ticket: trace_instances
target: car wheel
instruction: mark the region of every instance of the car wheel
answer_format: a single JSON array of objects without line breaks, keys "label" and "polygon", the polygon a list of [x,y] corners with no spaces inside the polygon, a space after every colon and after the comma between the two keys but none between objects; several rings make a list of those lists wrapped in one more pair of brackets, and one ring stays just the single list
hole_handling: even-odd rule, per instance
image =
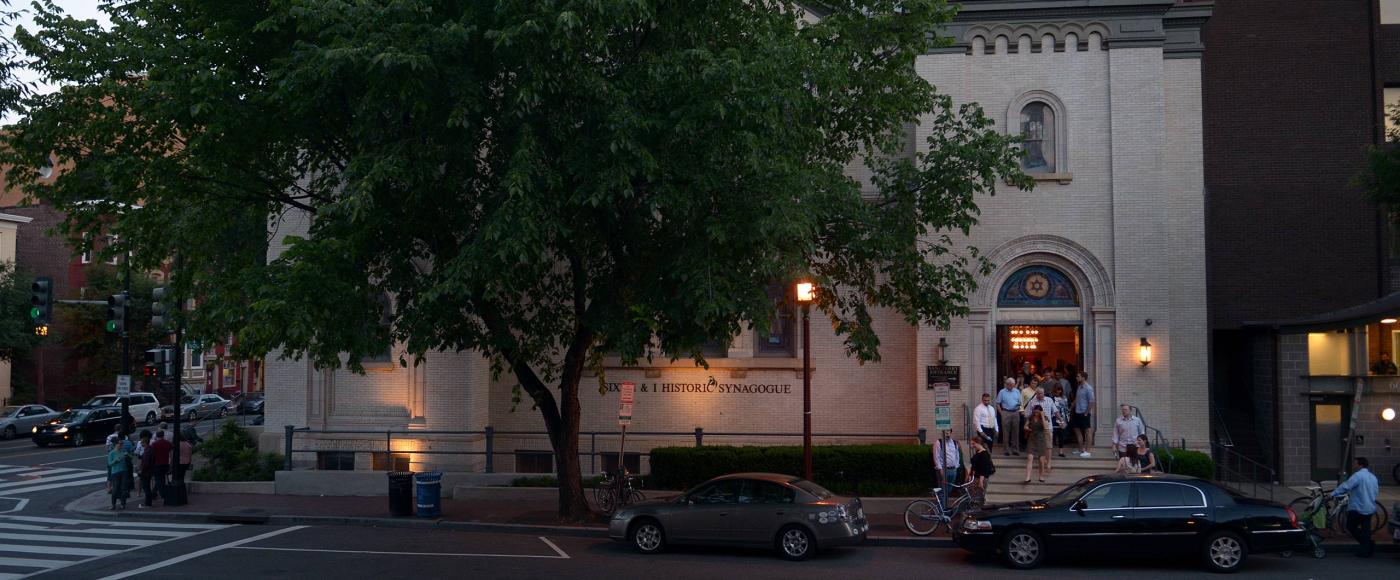
[{"label": "car wheel", "polygon": [[1022,570],[1036,568],[1043,562],[1045,555],[1045,547],[1041,536],[1032,530],[1024,528],[1012,529],[1006,534],[1002,542],[1002,549],[1004,560],[1009,567]]},{"label": "car wheel", "polygon": [[778,546],[784,558],[794,561],[801,561],[807,559],[816,548],[815,538],[805,527],[793,525],[785,528],[778,533]]},{"label": "car wheel", "polygon": [[221,408],[218,417],[221,418],[226,417],[228,413],[227,408]]},{"label": "car wheel", "polygon": [[82,432],[78,432],[80,433],[75,434],[73,439],[73,443],[75,447],[83,447],[86,443],[86,436]]},{"label": "car wheel", "polygon": [[3,432],[3,439],[7,440],[15,438],[17,436],[17,432],[14,426],[10,425],[11,426],[6,426]]},{"label": "car wheel", "polygon": [[644,554],[651,554],[659,552],[665,547],[665,534],[659,523],[655,520],[649,519],[643,519],[633,524],[630,536],[632,545],[640,552]]},{"label": "car wheel", "polygon": [[1214,572],[1229,573],[1239,570],[1244,564],[1247,554],[1247,548],[1239,535],[1228,531],[1221,531],[1210,535],[1204,544],[1206,565]]},{"label": "car wheel", "polygon": [[194,422],[196,419],[196,414],[194,411],[190,411],[187,415],[185,420],[187,421],[185,422]]},{"label": "car wheel", "polygon": [[155,412],[148,412],[145,418],[145,426],[152,426],[156,425],[157,421],[157,416]]}]

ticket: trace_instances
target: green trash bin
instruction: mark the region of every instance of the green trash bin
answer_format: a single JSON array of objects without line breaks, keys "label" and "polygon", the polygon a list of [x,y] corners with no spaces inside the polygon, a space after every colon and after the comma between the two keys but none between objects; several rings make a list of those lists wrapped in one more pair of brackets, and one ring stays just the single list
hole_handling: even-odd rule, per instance
[{"label": "green trash bin", "polygon": [[414,472],[406,471],[402,472],[388,472],[388,485],[389,509],[390,515],[395,517],[410,516],[414,515]]}]

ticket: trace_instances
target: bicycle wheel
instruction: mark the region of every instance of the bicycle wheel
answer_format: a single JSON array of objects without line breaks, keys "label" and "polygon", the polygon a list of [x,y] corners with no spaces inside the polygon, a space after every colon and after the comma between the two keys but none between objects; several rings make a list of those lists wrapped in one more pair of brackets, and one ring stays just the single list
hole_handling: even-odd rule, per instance
[{"label": "bicycle wheel", "polygon": [[1396,485],[1400,485],[1400,463],[1397,463],[1392,470],[1392,477]]},{"label": "bicycle wheel", "polygon": [[939,509],[936,503],[930,500],[916,500],[907,505],[904,517],[906,526],[911,533],[920,536],[926,536],[934,532],[942,522]]},{"label": "bicycle wheel", "polygon": [[1389,515],[1385,507],[1377,500],[1375,503],[1375,511],[1372,516],[1371,521],[1372,527],[1371,531],[1373,534],[1385,528],[1389,519]]},{"label": "bicycle wheel", "polygon": [[610,486],[603,488],[598,488],[595,495],[600,511],[606,514],[611,514],[617,506],[617,496],[615,490]]},{"label": "bicycle wheel", "polygon": [[642,492],[634,489],[629,492],[627,496],[627,502],[623,505],[629,505],[639,503],[646,499]]}]

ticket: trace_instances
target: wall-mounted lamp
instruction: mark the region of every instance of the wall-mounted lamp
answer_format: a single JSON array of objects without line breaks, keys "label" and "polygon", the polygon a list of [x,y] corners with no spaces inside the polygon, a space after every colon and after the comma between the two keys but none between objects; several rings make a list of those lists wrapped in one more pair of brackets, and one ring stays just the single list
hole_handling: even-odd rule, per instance
[{"label": "wall-mounted lamp", "polygon": [[937,345],[936,346],[936,355],[940,366],[946,366],[947,360],[946,351],[949,345],[947,342],[945,337],[940,337]]},{"label": "wall-mounted lamp", "polygon": [[1381,413],[1381,418],[1386,421],[1393,421],[1396,416],[1396,412],[1394,408],[1388,408],[1383,409]]},{"label": "wall-mounted lamp", "polygon": [[1143,366],[1149,365],[1152,361],[1152,346],[1146,337],[1142,337],[1140,340],[1139,351],[1138,353],[1139,361]]},{"label": "wall-mounted lamp", "polygon": [[1396,318],[1384,318],[1379,322],[1382,324],[1394,324],[1398,321],[1397,320]]}]

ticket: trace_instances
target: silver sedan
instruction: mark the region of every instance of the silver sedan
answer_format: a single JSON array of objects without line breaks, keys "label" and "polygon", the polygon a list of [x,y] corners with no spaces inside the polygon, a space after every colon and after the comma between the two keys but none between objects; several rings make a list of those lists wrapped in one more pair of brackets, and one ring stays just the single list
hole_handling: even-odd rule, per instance
[{"label": "silver sedan", "polygon": [[43,405],[30,404],[32,405],[19,405],[0,408],[0,437],[11,439],[20,434],[30,434],[34,427],[47,423],[51,419],[57,417],[59,413]]},{"label": "silver sedan", "polygon": [[819,548],[862,543],[868,533],[869,527],[859,499],[839,497],[817,484],[797,477],[767,473],[738,473],[715,478],[673,498],[637,503],[618,510],[610,521],[609,534],[614,540],[625,541],[642,553],[660,552],[667,544],[703,544],[776,548],[788,560],[804,560]]}]

